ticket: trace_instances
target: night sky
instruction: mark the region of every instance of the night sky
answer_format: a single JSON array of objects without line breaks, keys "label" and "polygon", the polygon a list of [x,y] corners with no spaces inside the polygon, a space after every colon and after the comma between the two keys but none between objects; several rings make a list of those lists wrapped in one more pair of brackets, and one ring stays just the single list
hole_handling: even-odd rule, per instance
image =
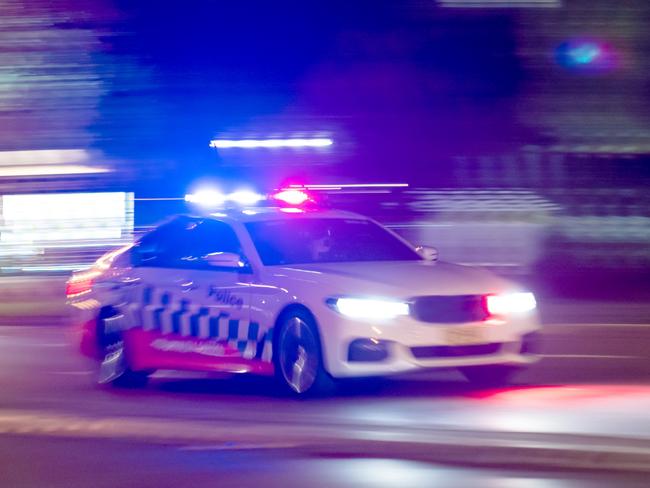
[{"label": "night sky", "polygon": [[[608,2],[575,2],[563,9],[444,9],[433,0],[272,2],[264,1],[200,1],[170,2],[97,0],[35,1],[7,0],[1,5],[0,48],[0,150],[90,147],[128,167],[127,183],[145,185],[158,178],[157,188],[167,192],[166,184],[181,186],[206,175],[256,179],[271,184],[289,178],[312,181],[341,179],[366,181],[397,180],[436,186],[448,186],[457,157],[471,158],[517,153],[524,146],[563,143],[633,145],[648,138],[648,35],[643,32],[643,4],[613,10]],[[207,146],[212,137],[251,138],[325,135],[336,141],[331,151],[215,151]],[[580,35],[606,39],[615,55],[605,71],[589,61],[594,48],[581,46]],[[558,62],[554,49],[569,45]]]},{"label": "night sky", "polygon": [[[517,143],[528,128],[518,126],[512,114],[514,97],[524,74],[516,55],[511,18],[501,14],[453,16],[436,9],[422,9],[414,2],[187,2],[180,8],[178,3],[118,2],[119,15],[102,39],[102,49],[96,59],[110,74],[107,94],[101,99],[100,116],[92,129],[100,135],[97,145],[119,157],[171,158],[198,172],[267,163],[287,174],[318,174],[363,175],[371,179],[408,176],[438,170],[435,163],[459,152],[501,150]],[[325,132],[336,140],[336,152],[326,154],[300,153],[217,155],[206,146],[212,136],[266,137],[270,135],[319,134]]]}]

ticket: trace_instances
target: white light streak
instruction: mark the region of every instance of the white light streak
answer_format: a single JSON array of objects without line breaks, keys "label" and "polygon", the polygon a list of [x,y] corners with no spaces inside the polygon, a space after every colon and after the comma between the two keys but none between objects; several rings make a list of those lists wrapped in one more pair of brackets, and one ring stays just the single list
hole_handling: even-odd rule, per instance
[{"label": "white light streak", "polygon": [[239,148],[244,149],[267,148],[301,148],[306,147],[319,148],[331,146],[333,144],[333,140],[329,138],[287,138],[285,139],[242,139],[238,140],[228,139],[215,139],[210,142],[210,147],[215,148],[222,149]]},{"label": "white light streak", "polygon": [[0,167],[0,177],[40,176],[62,175],[81,174],[97,174],[111,172],[106,168],[83,165],[67,165],[40,165],[18,166],[8,166]]},{"label": "white light streak", "polygon": [[[133,195],[122,192],[107,193],[68,193],[5,195],[1,197],[1,203],[3,226],[0,236],[0,255],[8,257],[24,257],[12,262],[13,266],[3,266],[3,270],[28,271],[32,272],[68,270],[84,268],[89,263],[77,262],[84,259],[85,253],[82,248],[122,245],[131,237],[133,230],[132,214],[130,210],[130,200]],[[63,263],[50,265],[41,261],[54,249],[74,249],[76,254],[72,255],[65,253],[65,259],[75,259],[75,263]]]},{"label": "white light streak", "polygon": [[83,149],[76,149],[56,150],[31,150],[9,151],[0,151],[0,166],[38,165],[78,164],[89,161],[90,157],[87,151]]}]

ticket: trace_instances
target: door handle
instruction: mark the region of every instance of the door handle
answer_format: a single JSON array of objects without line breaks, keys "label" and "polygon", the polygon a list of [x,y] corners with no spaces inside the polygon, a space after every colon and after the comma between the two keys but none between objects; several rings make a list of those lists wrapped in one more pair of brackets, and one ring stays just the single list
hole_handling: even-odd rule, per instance
[{"label": "door handle", "polygon": [[111,282],[109,289],[113,291],[115,290],[119,290],[127,288],[131,288],[140,285],[141,281],[138,279],[125,279],[117,282]]},{"label": "door handle", "polygon": [[200,287],[196,283],[191,280],[187,280],[182,282],[178,285],[181,289],[182,292],[187,292],[198,289]]}]

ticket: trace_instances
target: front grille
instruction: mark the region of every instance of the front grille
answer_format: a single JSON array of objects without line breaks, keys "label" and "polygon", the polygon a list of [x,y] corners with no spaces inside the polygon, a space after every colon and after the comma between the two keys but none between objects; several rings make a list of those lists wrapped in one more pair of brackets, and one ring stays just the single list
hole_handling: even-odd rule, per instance
[{"label": "front grille", "polygon": [[484,297],[480,295],[459,295],[455,296],[429,296],[417,297],[412,300],[411,313],[416,320],[433,323],[459,323],[483,321],[487,319],[489,315],[486,308]]},{"label": "front grille", "polygon": [[487,344],[455,346],[426,346],[412,347],[411,350],[413,356],[419,359],[432,358],[445,358],[454,357],[477,356],[493,354],[497,352],[502,345],[498,343],[489,343]]}]

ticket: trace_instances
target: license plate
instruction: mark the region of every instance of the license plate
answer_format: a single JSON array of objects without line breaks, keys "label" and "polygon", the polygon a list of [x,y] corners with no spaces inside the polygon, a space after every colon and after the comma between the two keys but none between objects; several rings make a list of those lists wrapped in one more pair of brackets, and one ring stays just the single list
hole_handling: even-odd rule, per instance
[{"label": "license plate", "polygon": [[456,327],[447,329],[445,333],[445,340],[448,345],[462,345],[486,343],[487,341],[486,335],[484,330],[476,325],[471,327]]}]

